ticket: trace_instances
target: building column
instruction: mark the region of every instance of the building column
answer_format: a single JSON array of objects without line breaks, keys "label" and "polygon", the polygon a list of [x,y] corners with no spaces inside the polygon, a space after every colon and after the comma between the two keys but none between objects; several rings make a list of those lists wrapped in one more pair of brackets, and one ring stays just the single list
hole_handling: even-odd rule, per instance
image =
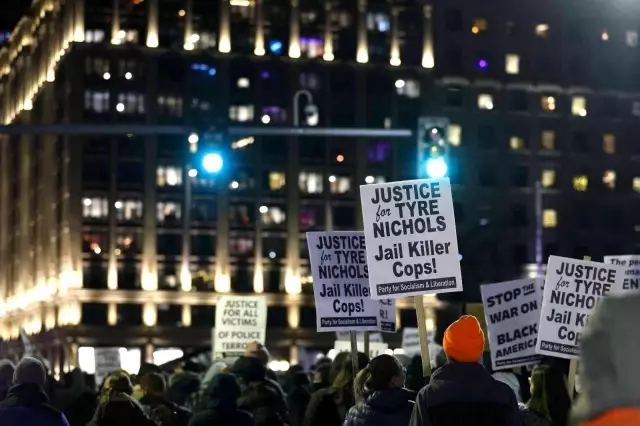
[{"label": "building column", "polygon": [[117,160],[118,156],[117,149],[117,140],[111,139],[109,145],[109,186],[107,199],[108,207],[108,252],[107,257],[108,261],[107,284],[108,289],[113,290],[117,290],[118,286],[118,272],[116,244],[117,237],[116,233],[117,225],[117,212],[116,208],[117,196]]},{"label": "building column", "polygon": [[77,342],[70,342],[67,346],[68,355],[67,360],[67,371],[71,371],[75,368],[79,367],[78,352],[79,348]]},{"label": "building column", "polygon": [[223,293],[227,293],[231,291],[229,251],[229,207],[228,186],[223,177],[217,179],[216,185],[217,219],[216,248],[216,257],[214,285],[216,292]]},{"label": "building column", "polygon": [[324,48],[323,59],[326,61],[331,61],[334,59],[333,46],[333,39],[332,16],[332,0],[325,0],[324,4],[325,12],[324,42]]},{"label": "building column", "polygon": [[117,45],[121,44],[122,40],[120,36],[120,5],[119,7],[120,0],[113,0],[112,10],[113,10],[112,14],[111,25],[111,44]]},{"label": "building column", "polygon": [[[300,306],[298,302],[292,302],[287,306],[287,315],[288,327],[293,330],[298,330],[300,325]],[[289,352],[289,361],[291,365],[298,364],[299,362],[299,350],[296,338],[294,338],[291,344]]]},{"label": "building column", "polygon": [[9,202],[9,182],[11,174],[10,165],[12,156],[10,154],[9,137],[5,135],[0,135],[0,265],[5,265],[0,271],[0,301],[5,302],[10,293],[8,276],[9,272],[8,257],[8,235],[10,231],[8,216],[9,212],[12,207]]},{"label": "building column", "polygon": [[423,8],[423,43],[422,66],[429,69],[434,68],[435,64],[434,54],[433,31],[433,20],[432,16],[433,12],[433,6],[430,4],[425,4]]},{"label": "building column", "polygon": [[288,54],[290,58],[298,58],[301,56],[300,37],[300,29],[299,6],[299,0],[291,0],[290,7],[290,32]]},{"label": "building column", "polygon": [[288,161],[286,175],[287,202],[288,206],[286,218],[287,224],[287,235],[285,277],[284,285],[286,293],[291,294],[299,294],[301,291],[300,268],[299,255],[300,257],[300,227],[299,223],[300,195],[298,184],[300,170],[299,159],[299,139],[295,137],[288,137]]},{"label": "building column", "polygon": [[[254,247],[254,264],[253,291],[256,293],[263,293],[265,289],[264,284],[263,250],[263,231],[264,227],[258,209],[258,216],[255,224]],[[257,178],[255,183],[257,188],[264,188],[263,175],[262,171],[263,167],[262,157],[258,156],[253,165]],[[264,138],[258,138],[256,148],[261,149],[264,143]]]},{"label": "building column", "polygon": [[181,319],[182,327],[190,327],[192,322],[192,318],[191,313],[192,315],[191,305],[185,304],[183,304],[182,307]]},{"label": "building column", "polygon": [[399,9],[396,7],[391,7],[391,35],[390,58],[390,65],[395,66],[399,66],[401,63],[400,42],[399,37]]},{"label": "building column", "polygon": [[185,26],[183,46],[184,50],[194,50],[194,44],[191,39],[193,34],[193,0],[186,0],[184,22]]},{"label": "building column", "polygon": [[143,290],[149,290],[153,291],[158,289],[158,266],[157,258],[156,189],[157,137],[151,136],[145,138],[145,170],[144,193],[143,228],[143,244],[142,263],[141,267],[142,271],[141,281]]},{"label": "building column", "polygon": [[152,48],[157,48],[159,44],[159,40],[158,5],[158,0],[148,0],[149,4],[148,15],[148,21],[146,41],[146,46]]},{"label": "building column", "polygon": [[143,362],[149,363],[153,363],[153,353],[155,348],[154,347],[153,342],[149,341],[144,345],[143,352]]},{"label": "building column", "polygon": [[358,15],[357,26],[358,24],[357,32],[357,54],[356,59],[358,63],[367,63],[369,58],[368,55],[367,30],[366,22],[367,16],[367,5],[366,0],[358,0]]},{"label": "building column", "polygon": [[75,0],[74,7],[74,35],[73,40],[76,42],[84,42],[85,38],[85,0]]},{"label": "building column", "polygon": [[191,242],[190,238],[191,224],[192,187],[191,177],[187,174],[191,166],[187,164],[183,171],[184,199],[184,204],[182,208],[182,244],[180,270],[180,283],[182,291],[191,291],[192,287],[192,278],[190,264]]},{"label": "building column", "polygon": [[154,327],[157,323],[157,307],[156,303],[152,302],[145,302],[142,307],[143,309],[142,316],[143,314],[143,324],[148,327]]},{"label": "building column", "polygon": [[220,0],[220,32],[218,44],[218,48],[219,52],[224,53],[228,53],[231,51],[230,30],[230,21],[229,0]]},{"label": "building column", "polygon": [[[32,280],[32,262],[34,258],[31,241],[31,214],[32,210],[30,192],[33,184],[32,179],[32,155],[35,151],[33,145],[33,136],[29,134],[21,134],[19,142],[19,158],[18,162],[19,166],[18,203],[18,222],[19,224],[16,235],[18,240],[18,254],[17,259],[19,263],[18,288],[18,293],[23,293],[30,289]],[[23,111],[22,116],[24,124],[31,122],[31,113]]]},{"label": "building column", "polygon": [[265,55],[264,23],[263,0],[256,0],[255,4],[256,28],[255,42],[254,53],[257,56],[261,56]]},{"label": "building column", "polygon": [[115,303],[109,303],[108,305],[107,318],[107,322],[109,326],[113,326],[117,325],[118,321],[117,308],[117,304]]}]

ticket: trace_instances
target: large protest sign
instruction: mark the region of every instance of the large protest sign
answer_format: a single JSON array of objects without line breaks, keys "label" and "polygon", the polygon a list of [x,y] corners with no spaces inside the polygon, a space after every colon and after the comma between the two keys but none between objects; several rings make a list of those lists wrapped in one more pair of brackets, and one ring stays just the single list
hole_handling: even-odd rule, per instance
[{"label": "large protest sign", "polygon": [[413,296],[429,293],[440,293],[462,291],[462,286],[453,205],[449,178],[394,182],[374,185],[362,185],[360,188],[371,290],[373,299]]},{"label": "large protest sign", "polygon": [[538,331],[538,323],[540,318],[541,302],[540,279],[532,278],[484,285],[480,286],[489,338],[492,363],[492,369],[497,370],[538,363],[542,357],[535,353]]},{"label": "large protest sign", "polygon": [[600,263],[553,256],[549,256],[547,272],[545,279],[542,308],[538,330],[538,340],[535,353],[570,359],[578,359],[580,337],[593,310],[601,298],[610,295],[619,295],[623,293],[624,268]]},{"label": "large protest sign", "polygon": [[625,269],[625,275],[623,283],[623,290],[626,291],[640,290],[640,255],[621,255],[617,256],[604,256],[604,264],[610,264],[622,267]]},{"label": "large protest sign", "polygon": [[[385,353],[388,349],[388,344],[380,342],[370,342],[369,347],[369,353],[368,355],[370,359],[377,356]],[[346,341],[335,341],[334,345],[334,349],[336,353],[343,352],[351,352],[351,346],[350,342]],[[359,341],[357,344],[357,348],[359,352],[364,352],[364,342]],[[364,368],[366,366],[359,366],[360,368]]]},{"label": "large protest sign", "polygon": [[376,331],[380,330],[379,317],[379,301],[370,299],[369,274],[366,259],[366,252],[365,241],[363,232],[313,232],[307,233],[307,241],[309,249],[316,308],[317,326],[317,331],[334,331],[338,330],[359,331]]},{"label": "large protest sign", "polygon": [[98,386],[112,373],[120,369],[121,369],[121,360],[119,348],[115,347],[94,348],[95,368],[95,381]]},{"label": "large protest sign", "polygon": [[216,308],[213,349],[214,347],[214,359],[220,359],[235,358],[244,354],[248,344],[255,341],[264,344],[266,340],[267,310],[266,298],[262,296],[219,296]]}]

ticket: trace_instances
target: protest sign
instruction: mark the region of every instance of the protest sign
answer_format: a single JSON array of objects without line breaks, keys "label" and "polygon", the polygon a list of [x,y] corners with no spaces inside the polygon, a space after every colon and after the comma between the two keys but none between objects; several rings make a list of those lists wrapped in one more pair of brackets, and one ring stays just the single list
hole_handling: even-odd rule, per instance
[{"label": "protest sign", "polygon": [[[388,344],[380,342],[370,342],[369,347],[369,353],[368,355],[370,359],[374,357],[385,353],[388,349]],[[350,342],[346,341],[335,341],[334,345],[334,349],[336,353],[343,352],[351,352],[351,346]],[[364,342],[357,342],[357,348],[359,352],[364,352]],[[359,368],[363,368],[366,366],[359,366]]]},{"label": "protest sign", "polygon": [[623,290],[626,291],[640,290],[640,255],[620,255],[618,256],[604,256],[604,263],[619,266],[625,268],[625,275],[623,283]]},{"label": "protest sign", "polygon": [[449,178],[394,182],[374,185],[362,185],[360,188],[367,253],[372,299],[395,298],[425,294],[461,291],[462,286],[453,205]]},{"label": "protest sign", "polygon": [[538,363],[541,358],[535,351],[541,307],[541,298],[540,283],[543,279],[532,278],[484,285],[480,286],[490,345],[492,365],[493,370],[504,369]]},{"label": "protest sign", "polygon": [[266,298],[262,296],[219,296],[216,308],[216,319],[214,333],[214,359],[236,358],[244,354],[248,344],[255,341],[264,344],[266,340],[267,308]]},{"label": "protest sign", "polygon": [[570,359],[578,359],[580,337],[593,310],[601,298],[610,295],[619,295],[623,293],[624,268],[600,263],[553,256],[549,256],[543,295],[543,301],[538,330],[538,339],[535,353]]},{"label": "protest sign", "polygon": [[379,316],[379,301],[370,299],[369,276],[366,258],[365,238],[362,232],[352,232],[313,232],[307,233],[307,241],[309,249],[316,308],[317,328],[318,332],[339,330],[358,331],[380,331]]},{"label": "protest sign", "polygon": [[95,370],[95,381],[98,386],[103,383],[104,379],[117,370],[121,369],[121,360],[119,348],[115,347],[94,348]]},{"label": "protest sign", "polygon": [[395,299],[379,299],[379,322],[380,330],[384,332],[388,332],[393,333],[396,331],[396,320],[395,303]]},{"label": "protest sign", "polygon": [[[350,331],[340,331],[336,333],[336,340],[343,341],[350,341]],[[383,342],[383,338],[381,333],[369,333],[369,342]],[[357,341],[364,341],[364,332],[357,332],[356,335]]]},{"label": "protest sign", "polygon": [[[404,351],[405,355],[412,357],[416,355],[420,355],[420,348],[419,329],[412,327],[402,327],[402,348]],[[434,343],[435,330],[429,330],[427,336],[428,336],[429,348],[431,354],[433,354],[432,348],[440,346]],[[431,359],[435,359],[433,356]]]}]

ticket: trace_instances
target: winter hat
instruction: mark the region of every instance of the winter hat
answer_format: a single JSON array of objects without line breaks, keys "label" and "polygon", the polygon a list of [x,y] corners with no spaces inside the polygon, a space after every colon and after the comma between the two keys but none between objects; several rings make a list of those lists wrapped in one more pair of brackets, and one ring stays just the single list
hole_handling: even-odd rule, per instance
[{"label": "winter hat", "polygon": [[484,334],[477,319],[473,316],[469,315],[464,315],[448,327],[444,334],[443,343],[444,350],[448,358],[460,362],[476,363],[480,361],[484,350]]},{"label": "winter hat", "polygon": [[0,390],[4,389],[8,389],[12,385],[13,381],[13,377],[15,370],[15,366],[10,360],[4,359],[0,361]]},{"label": "winter hat", "polygon": [[38,359],[31,357],[25,357],[21,359],[16,367],[13,377],[13,381],[15,385],[24,384],[34,384],[38,386],[43,387],[46,381],[46,371],[44,365]]}]

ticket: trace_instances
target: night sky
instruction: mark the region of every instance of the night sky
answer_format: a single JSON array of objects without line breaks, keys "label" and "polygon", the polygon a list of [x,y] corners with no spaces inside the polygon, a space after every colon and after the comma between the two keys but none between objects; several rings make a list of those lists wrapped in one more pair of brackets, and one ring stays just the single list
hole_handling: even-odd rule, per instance
[{"label": "night sky", "polygon": [[0,0],[0,31],[11,31],[29,7],[31,3],[31,0]]}]

